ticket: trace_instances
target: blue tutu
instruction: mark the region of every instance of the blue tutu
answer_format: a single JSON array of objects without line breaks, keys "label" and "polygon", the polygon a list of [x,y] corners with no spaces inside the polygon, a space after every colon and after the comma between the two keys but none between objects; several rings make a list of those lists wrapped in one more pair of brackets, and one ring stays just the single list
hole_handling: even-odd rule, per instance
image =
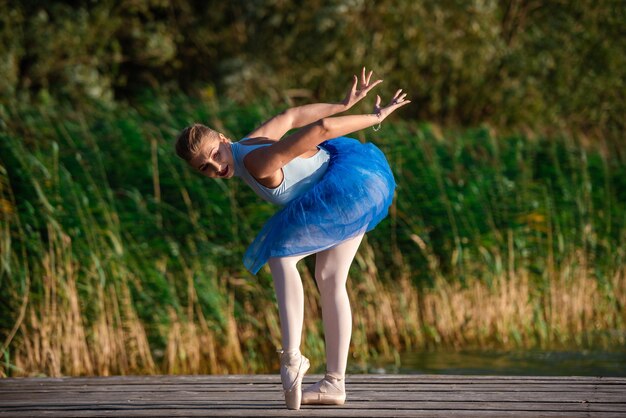
[{"label": "blue tutu", "polygon": [[329,151],[330,159],[326,171],[320,180],[308,190],[288,203],[270,218],[248,248],[243,259],[245,267],[255,275],[269,258],[299,255],[317,252],[330,248],[345,240],[371,230],[385,217],[392,202],[396,184],[384,154],[374,145],[370,143],[364,144],[354,139],[341,137],[324,142],[319,146]]}]

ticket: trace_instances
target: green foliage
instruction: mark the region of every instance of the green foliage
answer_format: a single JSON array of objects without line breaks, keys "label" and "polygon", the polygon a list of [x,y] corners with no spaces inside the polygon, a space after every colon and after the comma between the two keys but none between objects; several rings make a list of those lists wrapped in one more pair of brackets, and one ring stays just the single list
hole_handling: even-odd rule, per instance
[{"label": "green foliage", "polygon": [[19,96],[44,101],[62,94],[80,104],[85,96],[103,99],[134,98],[146,89],[184,89],[189,93],[231,99],[241,103],[268,100],[278,107],[300,100],[339,100],[351,76],[365,64],[386,80],[380,91],[387,97],[398,87],[406,89],[415,104],[402,112],[408,118],[472,126],[487,122],[496,127],[548,129],[609,137],[619,146],[624,131],[626,63],[623,23],[626,19],[626,2],[609,0],[590,2],[535,2],[511,0],[465,1],[330,0],[301,3],[270,0],[248,1],[186,1],[148,0],[128,2],[4,2],[0,19],[0,91],[4,98]]},{"label": "green foliage", "polygon": [[532,140],[519,136],[498,138],[486,128],[446,133],[445,139],[427,126],[412,134],[400,125],[395,125],[386,132],[390,139],[386,149],[398,176],[398,245],[405,250],[405,260],[417,277],[430,281],[435,278],[425,259],[430,254],[410,252],[414,234],[418,235],[432,251],[445,275],[462,281],[469,277],[499,277],[506,268],[503,260],[515,258],[515,267],[536,271],[537,277],[544,281],[551,262],[558,271],[578,249],[584,249],[604,276],[614,274],[623,256],[621,250],[626,224],[626,200],[616,194],[618,183],[612,173],[622,171],[625,167],[618,159],[586,148],[567,138],[540,139]]}]

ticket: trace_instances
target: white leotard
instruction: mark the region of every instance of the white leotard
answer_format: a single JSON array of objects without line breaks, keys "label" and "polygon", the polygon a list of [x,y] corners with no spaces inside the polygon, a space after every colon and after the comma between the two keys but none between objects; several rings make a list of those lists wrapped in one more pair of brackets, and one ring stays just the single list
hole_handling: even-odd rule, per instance
[{"label": "white leotard", "polygon": [[314,155],[308,158],[297,157],[285,165],[282,169],[284,178],[280,185],[274,188],[267,187],[259,183],[248,171],[245,167],[243,161],[245,156],[250,152],[260,147],[272,145],[271,144],[249,145],[245,145],[246,139],[242,139],[240,142],[233,143],[231,147],[235,166],[235,171],[234,175],[242,178],[260,197],[269,202],[279,205],[284,205],[304,192],[314,185],[323,175],[327,168],[330,157],[328,151],[321,147],[318,147],[318,152]]}]

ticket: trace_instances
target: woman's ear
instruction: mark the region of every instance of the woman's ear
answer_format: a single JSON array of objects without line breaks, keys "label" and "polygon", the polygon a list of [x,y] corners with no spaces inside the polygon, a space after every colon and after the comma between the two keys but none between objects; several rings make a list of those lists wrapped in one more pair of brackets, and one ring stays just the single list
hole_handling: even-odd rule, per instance
[{"label": "woman's ear", "polygon": [[228,144],[232,144],[232,140],[231,139],[224,136],[220,138],[222,142]]}]

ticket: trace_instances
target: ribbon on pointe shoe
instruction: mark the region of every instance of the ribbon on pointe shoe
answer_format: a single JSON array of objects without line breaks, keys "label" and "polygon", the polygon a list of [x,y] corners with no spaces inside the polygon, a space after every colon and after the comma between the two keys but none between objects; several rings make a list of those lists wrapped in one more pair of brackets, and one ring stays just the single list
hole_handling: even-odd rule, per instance
[{"label": "ribbon on pointe shoe", "polygon": [[299,350],[291,352],[286,352],[282,349],[277,351],[280,355],[281,370],[280,370],[286,405],[290,409],[299,409],[301,401],[301,383],[304,375],[310,366],[309,360],[301,354]]}]

